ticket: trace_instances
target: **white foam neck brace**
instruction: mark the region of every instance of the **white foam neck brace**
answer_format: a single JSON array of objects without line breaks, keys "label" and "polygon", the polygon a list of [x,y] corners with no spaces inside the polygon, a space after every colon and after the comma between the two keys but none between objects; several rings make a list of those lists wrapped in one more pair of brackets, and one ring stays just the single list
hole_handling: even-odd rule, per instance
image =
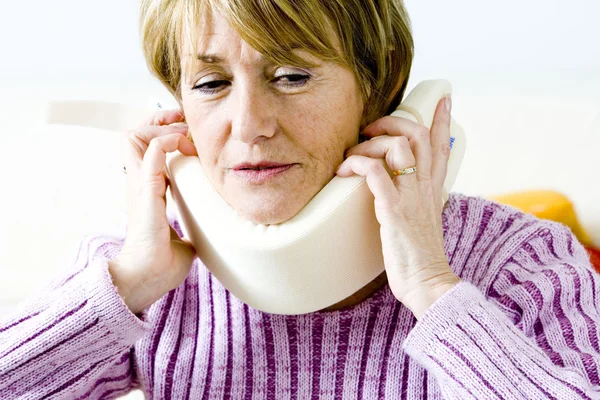
[{"label": "white foam neck brace", "polygon": [[[323,309],[352,295],[384,271],[379,228],[374,211],[374,199],[363,177],[335,177],[292,219],[277,225],[257,225],[242,219],[219,195],[204,174],[198,157],[185,156],[178,152],[167,155],[167,162],[172,194],[177,206],[183,224],[202,261],[222,284],[235,296],[252,307],[269,313],[288,314],[301,314]],[[430,127],[438,101],[452,90],[446,81],[426,81],[415,88],[393,115],[405,117]],[[451,128],[453,143],[445,187],[446,192],[450,191],[464,152],[464,133],[454,122]]]},{"label": "white foam neck brace", "polygon": [[[293,218],[281,224],[268,226],[254,224],[241,218],[220,196],[204,173],[198,158],[183,155],[178,152],[167,154],[167,171],[171,184],[171,194],[183,225],[201,260],[216,278],[235,296],[252,307],[266,312],[280,314],[302,314],[324,309],[352,295],[385,271],[382,254],[379,227],[374,211],[374,199],[363,177],[335,177]],[[106,129],[115,128],[119,120],[132,120],[139,117],[139,112],[127,111],[125,106],[90,104],[79,102],[54,102],[50,107],[49,120],[54,123],[73,123],[96,126]],[[443,80],[421,82],[407,97],[392,115],[410,119],[430,128],[438,101],[452,90],[450,84]],[[454,182],[465,151],[465,138],[462,129],[452,120],[451,131],[452,147],[444,189],[444,202]],[[100,106],[111,110],[115,122],[107,124],[106,119],[93,119]]]}]

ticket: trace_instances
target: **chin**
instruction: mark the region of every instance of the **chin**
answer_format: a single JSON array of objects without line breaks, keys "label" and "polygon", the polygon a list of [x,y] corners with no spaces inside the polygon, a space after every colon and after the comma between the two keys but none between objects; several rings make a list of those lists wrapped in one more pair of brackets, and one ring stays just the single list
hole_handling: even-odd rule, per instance
[{"label": "chin", "polygon": [[306,204],[298,201],[298,197],[292,203],[289,198],[278,201],[267,201],[258,199],[255,201],[249,201],[242,204],[232,205],[240,217],[255,224],[266,225],[273,225],[285,222],[292,218],[299,213]]}]

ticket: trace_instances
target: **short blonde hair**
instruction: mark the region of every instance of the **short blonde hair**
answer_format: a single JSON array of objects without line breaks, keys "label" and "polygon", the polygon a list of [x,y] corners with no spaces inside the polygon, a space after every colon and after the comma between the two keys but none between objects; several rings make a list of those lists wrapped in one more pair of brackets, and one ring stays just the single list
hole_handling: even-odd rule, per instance
[{"label": "short blonde hair", "polygon": [[391,112],[403,98],[412,65],[414,47],[409,18],[401,0],[273,0],[267,1],[245,0],[141,0],[140,25],[140,35],[144,57],[150,70],[168,89],[181,105],[181,81],[182,75],[181,58],[183,46],[181,42],[185,32],[192,48],[196,48],[202,24],[201,18],[214,11],[221,13],[233,29],[252,47],[261,53],[268,60],[278,65],[309,66],[291,50],[298,47],[323,60],[336,62],[347,67],[355,73],[365,102],[364,122],[369,123]]}]

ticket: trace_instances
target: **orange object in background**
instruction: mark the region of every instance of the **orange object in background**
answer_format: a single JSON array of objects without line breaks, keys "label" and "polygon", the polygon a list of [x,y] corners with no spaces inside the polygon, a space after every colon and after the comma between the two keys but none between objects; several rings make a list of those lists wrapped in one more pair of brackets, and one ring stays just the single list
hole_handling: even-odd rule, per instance
[{"label": "orange object in background", "polygon": [[587,250],[591,257],[591,262],[594,267],[595,267],[596,271],[600,273],[600,250],[585,246]]},{"label": "orange object in background", "polygon": [[558,192],[549,190],[534,190],[490,197],[491,200],[517,208],[524,212],[532,214],[539,218],[555,221],[563,224],[569,227],[577,238],[584,246],[590,255],[592,264],[598,273],[600,273],[600,250],[593,247],[589,236],[578,221],[573,204],[566,196]]}]

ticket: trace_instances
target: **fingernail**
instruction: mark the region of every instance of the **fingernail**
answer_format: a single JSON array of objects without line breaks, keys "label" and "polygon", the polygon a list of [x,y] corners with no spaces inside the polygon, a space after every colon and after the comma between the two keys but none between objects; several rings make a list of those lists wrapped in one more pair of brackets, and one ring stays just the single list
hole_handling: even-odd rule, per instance
[{"label": "fingernail", "polygon": [[445,100],[445,104],[448,115],[449,114],[451,113],[452,105],[451,95],[446,95]]}]

